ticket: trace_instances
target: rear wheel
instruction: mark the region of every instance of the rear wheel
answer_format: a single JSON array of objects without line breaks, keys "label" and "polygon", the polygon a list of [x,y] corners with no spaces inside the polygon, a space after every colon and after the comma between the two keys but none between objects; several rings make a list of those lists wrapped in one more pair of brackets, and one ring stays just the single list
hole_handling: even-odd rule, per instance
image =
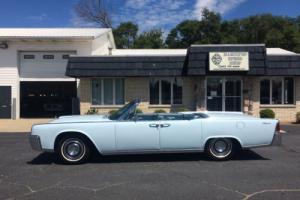
[{"label": "rear wheel", "polygon": [[225,138],[217,138],[209,140],[206,148],[206,152],[210,158],[214,159],[215,160],[226,160],[231,159],[235,152],[235,147],[233,142],[231,139]]},{"label": "rear wheel", "polygon": [[82,163],[88,159],[90,153],[90,149],[88,141],[84,138],[79,136],[74,136],[76,137],[65,137],[60,140],[59,145],[57,151],[62,161],[69,164],[77,164]]}]

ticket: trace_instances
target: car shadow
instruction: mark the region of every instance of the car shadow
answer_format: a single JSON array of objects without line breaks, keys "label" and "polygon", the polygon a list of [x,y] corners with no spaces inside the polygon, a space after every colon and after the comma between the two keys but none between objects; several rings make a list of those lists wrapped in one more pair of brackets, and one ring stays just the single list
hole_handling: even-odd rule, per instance
[{"label": "car shadow", "polygon": [[[92,155],[88,162],[89,163],[118,163],[137,162],[135,163],[142,162],[169,162],[190,161],[212,161],[203,153],[184,153],[168,154],[164,154],[130,155],[118,155],[102,156],[98,154],[93,153],[97,155]],[[61,164],[63,164],[54,153],[48,153],[44,152],[46,153],[42,153],[32,160],[26,163],[28,164],[33,165]],[[253,151],[249,150],[244,150],[237,156],[232,159],[233,161],[250,160],[269,160],[271,159],[265,158]]]}]

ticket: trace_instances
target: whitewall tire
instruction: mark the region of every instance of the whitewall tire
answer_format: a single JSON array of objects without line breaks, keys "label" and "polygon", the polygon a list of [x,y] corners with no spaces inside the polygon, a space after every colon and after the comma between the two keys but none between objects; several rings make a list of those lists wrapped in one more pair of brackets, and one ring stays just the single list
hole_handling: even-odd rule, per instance
[{"label": "whitewall tire", "polygon": [[227,138],[215,138],[209,140],[208,143],[206,147],[206,152],[210,158],[214,159],[215,160],[227,160],[233,157],[233,156],[235,152],[235,148],[234,143],[231,139]]},{"label": "whitewall tire", "polygon": [[85,162],[88,158],[90,153],[90,148],[88,142],[85,138],[77,136],[73,136],[75,137],[66,137],[62,138],[59,144],[58,152],[57,152],[62,161],[69,164],[77,164]]}]

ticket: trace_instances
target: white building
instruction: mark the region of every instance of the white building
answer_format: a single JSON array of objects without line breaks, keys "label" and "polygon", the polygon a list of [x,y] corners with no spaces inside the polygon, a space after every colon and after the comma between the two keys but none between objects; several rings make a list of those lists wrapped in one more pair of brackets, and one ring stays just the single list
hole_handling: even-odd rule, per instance
[{"label": "white building", "polygon": [[92,55],[109,55],[109,49],[115,48],[114,40],[111,29],[94,29],[86,28],[82,29],[68,28],[22,29],[8,28],[0,29],[0,118],[41,117],[52,117],[58,115],[72,113],[72,102],[77,96],[77,88],[78,82],[73,78],[65,76],[66,67],[69,55],[81,55],[85,56]]}]

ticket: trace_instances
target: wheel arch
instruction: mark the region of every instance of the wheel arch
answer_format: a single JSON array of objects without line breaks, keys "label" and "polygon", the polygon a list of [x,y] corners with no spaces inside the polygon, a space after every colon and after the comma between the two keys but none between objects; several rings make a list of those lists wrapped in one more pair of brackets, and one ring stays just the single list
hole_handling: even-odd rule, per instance
[{"label": "wheel arch", "polygon": [[102,152],[101,150],[92,138],[87,134],[81,131],[70,130],[66,130],[64,131],[60,131],[62,132],[58,133],[54,141],[54,151],[56,151],[56,148],[57,150],[59,140],[63,138],[64,137],[68,136],[72,136],[77,135],[82,137],[86,139],[92,146],[92,150],[96,150],[98,153],[102,154]]},{"label": "wheel arch", "polygon": [[241,150],[243,148],[243,144],[241,140],[237,137],[228,135],[220,135],[216,136],[211,136],[206,138],[203,144],[204,150],[206,150],[207,146],[208,145],[210,140],[220,138],[225,138],[233,140],[234,144],[238,146]]}]

